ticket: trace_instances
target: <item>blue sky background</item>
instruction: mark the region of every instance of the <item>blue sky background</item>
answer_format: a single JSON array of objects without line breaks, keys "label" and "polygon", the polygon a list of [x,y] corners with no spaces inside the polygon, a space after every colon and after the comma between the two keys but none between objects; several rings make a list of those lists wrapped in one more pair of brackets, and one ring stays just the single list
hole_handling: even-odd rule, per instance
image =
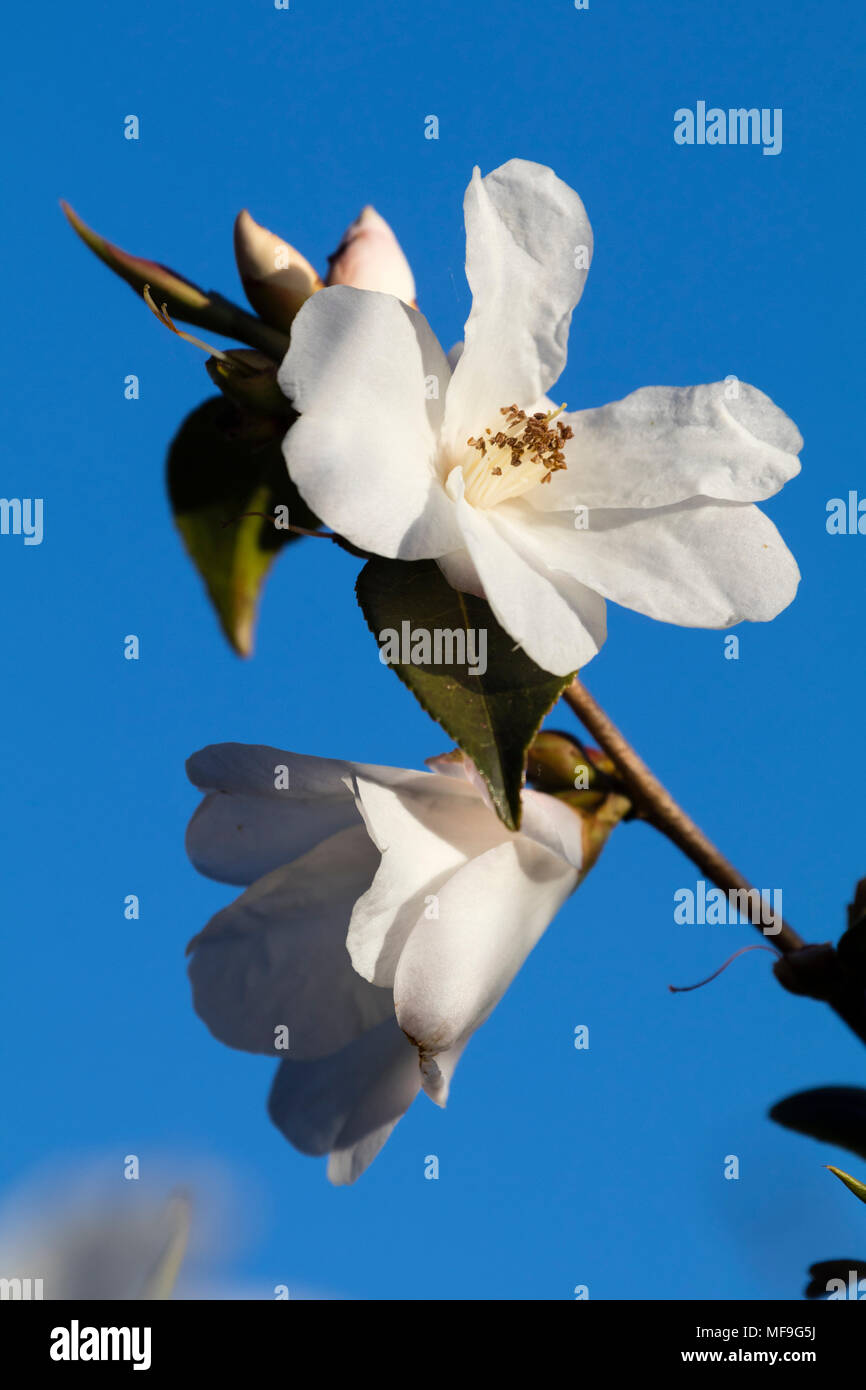
[{"label": "blue sky background", "polygon": [[[798,423],[806,439],[803,474],[769,505],[805,576],[796,603],[772,625],[740,627],[740,661],[723,659],[724,635],[664,627],[611,606],[609,639],[585,680],[699,822],[759,886],[783,888],[786,915],[807,939],[837,937],[855,880],[866,872],[860,771],[865,760],[861,594],[866,538],[826,535],[826,500],[865,485],[861,445],[863,252],[861,163],[863,15],[838,0],[817,7],[735,0],[723,6],[595,0],[581,13],[568,0],[399,6],[376,0],[293,0],[287,13],[259,2],[70,7],[51,1],[7,18],[7,211],[2,226],[6,413],[2,495],[45,497],[44,544],[0,536],[5,672],[1,694],[5,1091],[0,1196],[50,1160],[59,1194],[83,1159],[98,1153],[113,1191],[125,1153],[140,1154],[143,1175],[226,1166],[244,1200],[229,1275],[265,1298],[277,1282],[353,1298],[570,1298],[579,1283],[595,1298],[798,1297],[811,1260],[866,1252],[866,1214],[821,1165],[857,1160],[771,1126],[765,1111],[781,1095],[812,1084],[866,1081],[862,1048],[825,1008],[784,994],[764,953],[746,955],[708,989],[674,998],[665,987],[699,980],[753,935],[748,927],[675,926],[672,894],[699,876],[678,852],[645,826],[622,827],[461,1062],[447,1113],[420,1099],[356,1188],[330,1189],[321,1163],[294,1153],[264,1113],[272,1064],[220,1046],[191,1012],[182,954],[187,941],[232,892],[197,877],[183,855],[183,829],[197,801],[182,768],[194,748],[229,739],[412,766],[448,742],[382,665],[351,594],[357,563],[332,547],[303,542],[281,558],[266,589],[255,658],[245,664],[230,654],[170,521],[162,477],[165,446],[183,415],[211,392],[200,353],[168,335],[73,236],[56,206],[61,195],[109,239],[241,299],[231,248],[232,219],[242,206],[321,266],[363,204],[371,201],[392,223],[416,271],[420,304],[445,344],[459,338],[470,300],[463,272],[462,192],[476,162],[485,172],[514,155],[548,163],[581,193],[595,231],[595,256],[558,395],[573,407],[601,404],[642,385],[708,382],[732,373],[765,389]],[[673,112],[697,102],[784,108],[783,150],[675,146]],[[140,635],[141,661],[122,659],[124,634]],[[141,895],[141,921],[123,919],[124,895]],[[125,374],[140,376],[141,400],[123,400]],[[723,1179],[725,1154],[740,1156],[740,1180]],[[440,1181],[423,1179],[426,1154],[440,1156]],[[578,1023],[592,1030],[588,1053],[571,1044]],[[140,116],[140,141],[122,138],[128,113]],[[424,140],[426,115],[439,115],[440,140]]]}]

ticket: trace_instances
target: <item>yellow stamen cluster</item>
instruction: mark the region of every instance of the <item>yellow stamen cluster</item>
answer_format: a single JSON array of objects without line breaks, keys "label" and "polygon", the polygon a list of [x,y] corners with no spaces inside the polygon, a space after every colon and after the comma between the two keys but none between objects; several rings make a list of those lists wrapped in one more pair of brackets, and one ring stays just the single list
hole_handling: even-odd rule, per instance
[{"label": "yellow stamen cluster", "polygon": [[554,472],[567,468],[563,445],[573,436],[572,428],[560,420],[553,422],[566,406],[547,413],[538,411],[530,415],[514,404],[499,409],[506,427],[495,431],[489,427],[478,437],[470,437],[466,444],[478,454],[466,462],[463,468],[467,500],[473,505],[486,508],[506,499],[520,495],[539,483],[549,483]]}]

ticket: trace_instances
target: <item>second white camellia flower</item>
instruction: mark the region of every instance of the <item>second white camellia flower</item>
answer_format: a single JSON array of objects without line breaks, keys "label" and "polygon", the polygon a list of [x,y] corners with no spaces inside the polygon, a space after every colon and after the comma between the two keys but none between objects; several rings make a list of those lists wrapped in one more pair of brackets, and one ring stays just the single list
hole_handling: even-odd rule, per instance
[{"label": "second white camellia flower", "polygon": [[286,436],[284,450],[290,474],[313,511],[336,531],[364,550],[395,559],[436,559],[454,587],[485,596],[500,624],[541,667],[562,676],[582,666],[597,652],[606,635],[605,598],[676,625],[713,628],[771,619],[792,601],[800,576],[774,524],[753,504],[774,494],[799,471],[800,432],[764,393],[743,383],[644,388],[609,406],[566,414],[544,398],[565,367],[570,316],[583,291],[592,249],[592,232],[581,199],[546,166],[513,159],[483,179],[476,169],[466,194],[467,276],[474,296],[462,353],[453,371],[425,318],[392,296],[343,287],[321,290],[299,312],[278,381],[302,416]]},{"label": "second white camellia flower", "polygon": [[228,744],[206,748],[188,761],[189,776],[207,794],[190,823],[186,847],[198,870],[221,881],[250,886],[193,940],[190,972],[196,1009],[217,1038],[232,1047],[282,1058],[269,1101],[270,1117],[291,1142],[304,1153],[330,1155],[329,1176],[334,1183],[351,1183],[369,1165],[421,1088],[439,1105],[444,1105],[453,1068],[472,1033],[487,1019],[565,899],[577,885],[584,861],[582,819],[552,795],[525,790],[521,832],[509,832],[496,817],[471,765],[453,756],[435,760],[436,772],[425,773],[296,755],[268,747]]}]

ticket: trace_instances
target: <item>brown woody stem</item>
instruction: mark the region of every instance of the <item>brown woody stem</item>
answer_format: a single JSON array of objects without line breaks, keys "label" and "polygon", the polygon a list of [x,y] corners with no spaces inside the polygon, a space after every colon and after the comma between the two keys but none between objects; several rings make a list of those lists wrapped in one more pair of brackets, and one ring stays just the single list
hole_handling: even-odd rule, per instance
[{"label": "brown woody stem", "polygon": [[[736,890],[752,894],[752,885],[725,857],[680,806],[635,751],[633,747],[577,677],[562,696],[614,764],[639,816],[654,826],[682,850],[710,881],[725,892]],[[847,976],[831,945],[809,946],[784,919],[778,932],[773,934],[773,944],[783,956],[774,969],[778,979],[790,991],[826,1001],[860,1039],[866,1043],[866,992]],[[760,903],[747,897],[749,921],[762,931]]]}]

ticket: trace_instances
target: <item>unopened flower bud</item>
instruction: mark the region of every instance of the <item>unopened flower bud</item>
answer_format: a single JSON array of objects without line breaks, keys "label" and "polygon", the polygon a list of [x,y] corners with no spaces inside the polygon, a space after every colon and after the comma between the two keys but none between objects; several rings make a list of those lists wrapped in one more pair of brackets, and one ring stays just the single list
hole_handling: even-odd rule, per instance
[{"label": "unopened flower bud", "polygon": [[235,221],[234,238],[236,261],[247,298],[258,314],[272,326],[288,330],[300,307],[314,292],[322,287],[322,281],[312,266],[297,250],[257,223],[246,210],[242,210]]},{"label": "unopened flower bud", "polygon": [[527,761],[527,780],[534,787],[552,795],[560,792],[598,790],[600,785],[599,773],[607,771],[604,758],[597,749],[587,749],[586,753],[566,734],[551,730],[546,730],[537,734],[529,750]]},{"label": "unopened flower bud", "polygon": [[370,206],[366,206],[357,219],[347,229],[337,250],[329,259],[329,272],[326,282],[328,286],[341,285],[392,294],[415,308],[415,282],[408,262],[389,224]]}]

